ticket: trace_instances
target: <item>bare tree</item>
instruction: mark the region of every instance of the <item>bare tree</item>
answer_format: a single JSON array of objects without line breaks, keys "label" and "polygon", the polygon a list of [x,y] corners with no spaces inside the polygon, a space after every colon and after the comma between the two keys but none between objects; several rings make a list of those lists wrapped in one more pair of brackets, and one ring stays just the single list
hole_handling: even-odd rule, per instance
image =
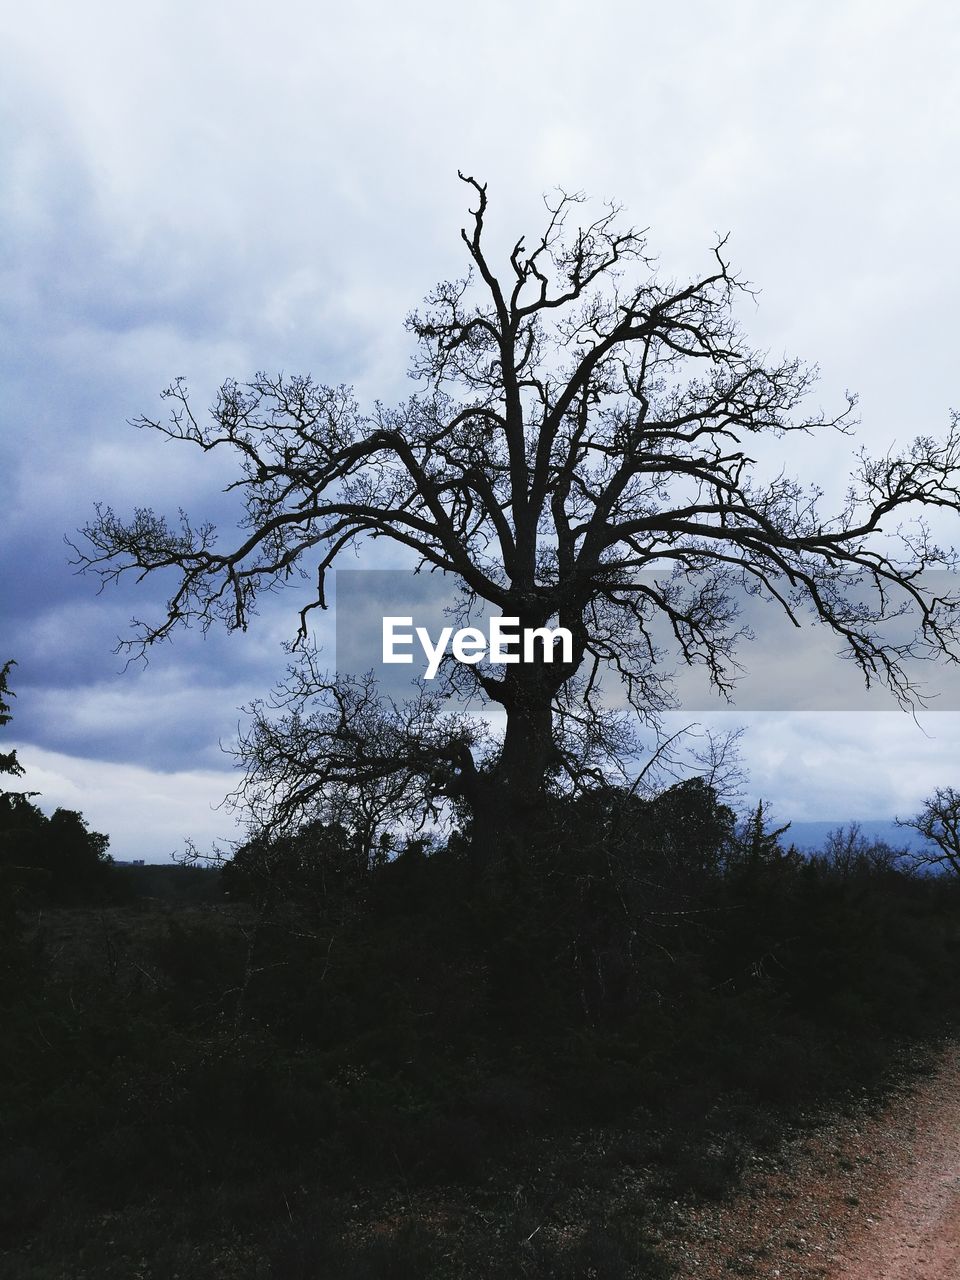
[{"label": "bare tree", "polygon": [[[884,681],[905,704],[912,695],[904,661],[918,652],[956,655],[958,601],[929,595],[918,577],[927,568],[955,566],[955,552],[938,547],[923,522],[924,508],[959,508],[960,425],[955,415],[944,440],[921,436],[905,453],[860,458],[843,508],[828,518],[818,511],[818,491],[786,476],[761,477],[749,451],[751,437],[851,430],[853,397],[833,419],[799,412],[816,372],[794,359],[773,360],[749,347],[734,316],[735,301],[747,288],[732,272],[721,240],[701,277],[680,284],[658,277],[643,233],[622,225],[614,205],[586,225],[570,226],[583,197],[561,193],[547,203],[546,229],[532,243],[518,239],[498,270],[487,251],[487,187],[461,174],[476,206],[461,234],[470,268],[464,278],[437,286],[407,324],[418,345],[411,369],[421,386],[404,404],[362,412],[350,392],[303,376],[256,375],[248,384],[224,383],[207,421],[196,417],[182,379],[169,387],[170,420],[139,419],[138,425],[203,449],[235,452],[246,509],[245,531],[229,549],[220,549],[212,526],[138,510],[130,521],[98,506],[78,562],[107,580],[175,568],[180,576],[162,617],[140,627],[129,645],[142,653],[184,623],[246,629],[257,598],[298,574],[316,576],[316,596],[300,614],[299,645],[307,646],[309,609],[326,607],[325,576],[344,551],[378,537],[407,549],[419,567],[452,575],[468,602],[482,601],[531,629],[555,620],[574,636],[571,661],[451,668],[448,686],[501,706],[507,725],[498,739],[424,701],[406,708],[378,703],[362,682],[320,678],[311,664],[277,721],[261,706],[246,747],[255,792],[282,811],[309,811],[330,788],[374,779],[402,807],[423,809],[438,794],[461,799],[485,826],[524,831],[551,781],[594,781],[630,749],[637,720],[652,720],[670,700],[649,628],[665,617],[686,663],[703,663],[718,690],[732,687],[738,591],[761,596],[799,624],[804,609],[834,633],[867,682]],[[891,615],[914,612],[917,627],[909,641],[892,643],[881,630]],[[602,694],[602,677],[612,671],[622,681],[628,710],[612,713]],[[915,518],[901,537],[888,532],[902,513]]]},{"label": "bare tree", "polygon": [[846,826],[842,825],[828,832],[823,846],[822,857],[830,867],[844,877],[865,872],[872,874],[897,871],[910,865],[913,859],[909,850],[904,847],[894,848],[882,839],[870,840],[863,832],[859,823],[852,823]]},{"label": "bare tree", "polygon": [[940,870],[948,870],[960,876],[960,792],[951,787],[937,788],[925,802],[917,815],[908,819],[896,819],[897,825],[917,831],[928,842],[927,847],[911,851],[911,858],[915,865]]}]

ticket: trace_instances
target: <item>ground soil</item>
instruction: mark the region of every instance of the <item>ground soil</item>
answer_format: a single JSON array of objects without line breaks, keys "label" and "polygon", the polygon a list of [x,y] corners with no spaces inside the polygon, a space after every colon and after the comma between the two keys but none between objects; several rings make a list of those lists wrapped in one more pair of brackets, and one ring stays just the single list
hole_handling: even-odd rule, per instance
[{"label": "ground soil", "polygon": [[741,1192],[726,1204],[690,1209],[672,1251],[682,1280],[727,1280],[732,1275],[767,1277],[818,1277],[822,1280],[960,1280],[960,1047],[953,1046],[931,1060],[915,1062],[882,1104],[854,1103],[842,1115],[796,1136],[776,1157],[757,1158]]}]

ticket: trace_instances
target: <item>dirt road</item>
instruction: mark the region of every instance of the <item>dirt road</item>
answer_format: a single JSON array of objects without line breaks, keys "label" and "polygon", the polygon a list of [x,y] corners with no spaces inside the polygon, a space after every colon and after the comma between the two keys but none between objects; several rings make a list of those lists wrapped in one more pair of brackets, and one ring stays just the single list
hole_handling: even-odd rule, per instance
[{"label": "dirt road", "polygon": [[944,1058],[938,1071],[913,1094],[899,1100],[891,1110],[890,1117],[896,1162],[887,1175],[886,1185],[876,1188],[883,1196],[875,1214],[866,1217],[860,1229],[849,1234],[848,1247],[835,1272],[837,1280],[960,1280],[960,1053],[956,1049]]},{"label": "dirt road", "polygon": [[925,1073],[905,1077],[902,1089],[880,1109],[860,1108],[794,1139],[778,1158],[758,1161],[741,1194],[728,1204],[691,1210],[675,1259],[682,1280],[726,1280],[731,1274],[803,1280],[960,1280],[960,1047],[953,1047],[928,1065]]}]

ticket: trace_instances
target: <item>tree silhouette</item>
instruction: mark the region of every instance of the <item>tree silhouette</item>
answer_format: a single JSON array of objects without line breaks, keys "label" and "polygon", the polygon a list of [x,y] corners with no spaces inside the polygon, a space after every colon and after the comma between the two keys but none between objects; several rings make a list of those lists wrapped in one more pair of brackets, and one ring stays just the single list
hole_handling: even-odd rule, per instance
[{"label": "tree silhouette", "polygon": [[[406,550],[419,567],[452,576],[466,609],[478,601],[532,629],[555,620],[573,634],[572,660],[495,667],[448,664],[444,689],[399,707],[382,701],[363,678],[324,675],[309,652],[272,708],[260,705],[242,751],[250,770],[247,794],[268,815],[323,817],[330,795],[376,787],[396,812],[423,813],[438,795],[461,800],[484,829],[527,831],[549,785],[595,783],[631,749],[636,718],[650,722],[669,701],[649,627],[665,618],[687,663],[704,663],[717,689],[731,689],[738,592],[758,595],[799,623],[803,609],[834,633],[867,682],[884,681],[904,703],[912,696],[905,660],[916,652],[955,654],[958,601],[929,594],[917,576],[927,569],[954,565],[955,553],[937,546],[922,519],[924,508],[959,508],[960,429],[956,415],[942,441],[922,435],[904,453],[860,458],[841,511],[820,515],[817,490],[785,476],[761,475],[750,453],[752,438],[851,430],[853,397],[835,418],[799,412],[816,372],[794,358],[772,359],[750,347],[734,315],[737,296],[749,291],[732,271],[720,240],[703,275],[679,284],[658,276],[644,234],[623,225],[615,205],[575,230],[570,225],[583,197],[562,193],[547,202],[546,228],[534,241],[517,240],[498,269],[487,247],[487,187],[461,174],[475,204],[462,237],[470,269],[462,279],[438,285],[406,323],[418,343],[411,370],[420,387],[404,404],[362,412],[350,391],[298,376],[257,374],[249,383],[225,382],[206,422],[195,415],[183,380],[172,383],[170,420],[139,419],[138,425],[202,449],[234,452],[246,511],[244,534],[222,550],[213,526],[139,510],[128,521],[99,506],[77,560],[106,580],[174,568],[179,576],[162,618],[139,626],[128,645],[140,654],[183,624],[246,629],[259,597],[299,575],[316,578],[316,594],[300,614],[299,647],[308,650],[308,611],[326,607],[325,575],[343,553],[376,538]],[[506,726],[494,741],[477,722],[446,712],[442,691],[499,704]],[[881,632],[886,618],[914,610],[916,633],[895,644]],[[622,681],[628,711],[613,713],[601,690],[609,672]],[[902,515],[916,517],[899,538],[889,530]]]},{"label": "tree silhouette", "polygon": [[[0,670],[0,727],[7,725],[11,721],[10,705],[5,699],[14,695],[8,686],[8,675],[15,661],[10,659]],[[17,758],[15,751],[6,753],[0,752],[0,774],[9,774],[13,776],[22,776],[24,771]]]},{"label": "tree silhouette", "polygon": [[911,860],[918,866],[950,871],[960,876],[960,792],[952,787],[937,787],[931,797],[927,798],[918,814],[908,819],[896,819],[899,826],[916,830],[927,843],[926,847],[911,851]]},{"label": "tree silhouette", "polygon": [[[38,793],[0,790],[0,910],[10,913],[18,890],[24,884],[42,885],[61,898],[76,897],[100,885],[112,860],[107,853],[109,837],[89,830],[86,821],[79,812],[58,808],[50,819],[31,800]],[[15,696],[7,685],[8,673],[15,662],[11,659],[0,670],[0,728],[12,720],[6,696]],[[14,753],[0,753],[0,772],[22,777],[24,770]]]}]

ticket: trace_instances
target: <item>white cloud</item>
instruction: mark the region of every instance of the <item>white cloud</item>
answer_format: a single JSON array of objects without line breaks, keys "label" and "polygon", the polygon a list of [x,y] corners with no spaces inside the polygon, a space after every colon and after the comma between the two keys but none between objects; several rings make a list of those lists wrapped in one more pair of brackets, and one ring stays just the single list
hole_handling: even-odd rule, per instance
[{"label": "white cloud", "polygon": [[237,776],[229,770],[154,771],[135,765],[77,757],[22,745],[18,755],[26,770],[15,789],[40,792],[35,801],[49,816],[57,806],[82,812],[91,828],[110,836],[110,853],[119,860],[167,861],[172,854],[183,852],[189,838],[204,852],[211,852],[215,843],[223,843],[242,835],[234,817],[219,805],[236,784]]},{"label": "white cloud", "polygon": [[919,723],[899,712],[755,712],[746,715],[724,712],[676,719],[678,725],[694,718],[704,726],[717,729],[743,727],[742,756],[748,775],[745,804],[755,804],[760,798],[773,803],[777,816],[785,820],[843,822],[863,818],[888,818],[913,814],[936,786],[956,785],[956,761],[960,756],[960,714],[953,712],[921,715]]}]

